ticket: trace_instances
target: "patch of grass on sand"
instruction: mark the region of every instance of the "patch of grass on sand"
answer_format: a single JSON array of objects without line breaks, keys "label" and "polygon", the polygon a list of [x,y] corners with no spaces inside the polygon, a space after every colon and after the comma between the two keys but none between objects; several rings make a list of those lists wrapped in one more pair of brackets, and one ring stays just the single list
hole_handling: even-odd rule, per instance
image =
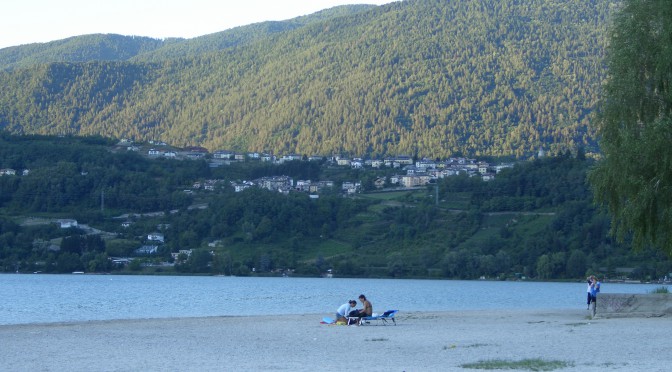
[{"label": "patch of grass on sand", "polygon": [[477,343],[473,344],[471,344],[464,347],[470,348],[481,347],[491,346],[489,344]]},{"label": "patch of grass on sand", "polygon": [[[477,343],[473,344],[471,344],[463,346],[464,348],[468,348],[485,347],[490,346],[489,344]],[[447,345],[443,347],[443,351],[444,350],[454,349],[458,347],[456,344],[451,344],[453,345]]]},{"label": "patch of grass on sand", "polygon": [[572,364],[567,362],[554,360],[550,361],[546,361],[541,359],[536,358],[534,359],[525,359],[517,361],[499,360],[486,360],[473,363],[469,363],[461,365],[462,368],[475,369],[484,369],[488,370],[503,369],[512,369],[536,371],[553,371],[553,370],[565,368],[573,366]]},{"label": "patch of grass on sand", "polygon": [[666,286],[660,286],[662,287],[658,287],[650,291],[649,293],[654,294],[665,294],[670,293],[668,287]]}]

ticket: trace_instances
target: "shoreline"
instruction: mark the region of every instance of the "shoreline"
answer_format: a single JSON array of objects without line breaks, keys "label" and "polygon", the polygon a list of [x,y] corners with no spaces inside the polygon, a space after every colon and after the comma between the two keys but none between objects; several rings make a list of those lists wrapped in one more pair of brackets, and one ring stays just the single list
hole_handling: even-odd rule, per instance
[{"label": "shoreline", "polygon": [[587,310],[552,309],[548,310],[495,310],[428,312],[398,312],[396,325],[337,326],[320,324],[321,318],[332,314],[225,316],[193,318],[164,318],[0,325],[0,357],[6,370],[79,371],[92,370],[107,371],[157,370],[202,371],[221,371],[226,370],[341,371],[345,369],[363,369],[377,371],[427,371],[432,370],[465,371],[464,364],[496,359],[511,361],[535,359],[568,363],[562,371],[634,370],[665,371],[672,362],[668,348],[671,317],[589,319]]}]

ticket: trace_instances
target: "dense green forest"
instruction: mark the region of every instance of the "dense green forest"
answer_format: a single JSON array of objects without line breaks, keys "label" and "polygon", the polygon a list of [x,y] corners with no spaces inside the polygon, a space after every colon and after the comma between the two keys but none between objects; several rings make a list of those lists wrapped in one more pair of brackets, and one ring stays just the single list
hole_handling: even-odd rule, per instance
[{"label": "dense green forest", "polygon": [[[484,182],[480,177],[454,176],[441,179],[425,189],[376,192],[369,190],[346,198],[338,192],[338,182],[383,177],[399,171],[392,169],[354,169],[306,161],[295,161],[279,165],[251,161],[218,168],[209,168],[204,160],[148,159],[101,137],[18,136],[0,133],[0,169],[17,169],[17,175],[0,175],[0,267],[1,271],[192,273],[235,275],[319,275],[331,269],[336,276],[371,277],[495,278],[578,279],[592,272],[611,278],[657,279],[672,272],[672,262],[659,252],[646,250],[634,252],[628,244],[615,243],[609,236],[609,216],[594,208],[585,173],[594,163],[581,151],[521,163],[498,174],[494,181]],[[286,175],[296,179],[335,180],[337,187],[315,199],[302,192],[283,194],[254,187],[236,193],[228,182],[274,175]],[[148,234],[158,231],[166,237],[156,253],[146,256],[135,251],[148,243]],[[209,179],[223,180],[215,190],[184,193],[194,182]],[[77,219],[80,227],[64,229],[53,222],[59,219]],[[133,257],[128,266],[114,266],[111,257]],[[189,249],[193,252],[173,258],[170,254]]]},{"label": "dense green forest", "polygon": [[[42,64],[47,64],[55,62],[63,62],[76,63],[94,61],[123,61],[128,60],[140,54],[152,51],[165,46],[171,42],[144,37],[129,37],[118,35],[93,34],[93,35],[76,36],[43,44],[31,44],[0,49],[0,70],[12,70]],[[178,39],[173,39],[172,42],[178,42]]]},{"label": "dense green forest", "polygon": [[324,155],[378,156],[402,154],[433,157],[454,155],[531,157],[541,146],[554,155],[581,147],[595,153],[595,134],[590,122],[605,74],[603,59],[608,25],[619,0],[536,1],[532,0],[409,0],[380,6],[359,6],[338,8],[283,22],[261,23],[188,40],[157,40],[109,35],[92,35],[51,43],[0,49],[0,128],[20,134],[92,135],[139,140],[162,140],[178,146],[202,145],[213,151],[219,149]]}]

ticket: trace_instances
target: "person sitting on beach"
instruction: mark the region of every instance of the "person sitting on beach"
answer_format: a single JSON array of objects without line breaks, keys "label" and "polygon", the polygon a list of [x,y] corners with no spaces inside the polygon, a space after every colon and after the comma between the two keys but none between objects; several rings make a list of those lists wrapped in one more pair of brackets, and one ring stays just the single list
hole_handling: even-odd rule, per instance
[{"label": "person sitting on beach", "polygon": [[359,299],[364,307],[361,309],[356,310],[356,312],[351,312],[350,316],[353,317],[364,317],[371,316],[373,312],[372,309],[372,305],[370,301],[369,302],[365,296],[366,295],[360,294]]},{"label": "person sitting on beach", "polygon": [[347,318],[348,318],[352,308],[354,308],[357,304],[355,300],[349,300],[349,302],[342,305],[337,309],[336,316],[336,322],[347,322]]}]

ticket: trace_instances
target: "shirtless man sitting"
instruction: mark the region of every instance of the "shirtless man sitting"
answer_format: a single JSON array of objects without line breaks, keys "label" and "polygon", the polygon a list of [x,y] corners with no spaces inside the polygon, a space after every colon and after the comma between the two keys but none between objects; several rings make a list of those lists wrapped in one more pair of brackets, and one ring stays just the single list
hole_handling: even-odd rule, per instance
[{"label": "shirtless man sitting", "polygon": [[363,308],[352,312],[351,311],[350,318],[360,318],[356,323],[361,324],[361,318],[366,317],[370,316],[373,314],[371,302],[366,299],[365,295],[361,294],[359,298],[363,306]]},{"label": "shirtless man sitting", "polygon": [[372,316],[373,312],[372,310],[372,306],[371,302],[366,299],[365,295],[362,294],[358,297],[362,304],[364,308],[359,311],[359,317],[363,317]]}]

